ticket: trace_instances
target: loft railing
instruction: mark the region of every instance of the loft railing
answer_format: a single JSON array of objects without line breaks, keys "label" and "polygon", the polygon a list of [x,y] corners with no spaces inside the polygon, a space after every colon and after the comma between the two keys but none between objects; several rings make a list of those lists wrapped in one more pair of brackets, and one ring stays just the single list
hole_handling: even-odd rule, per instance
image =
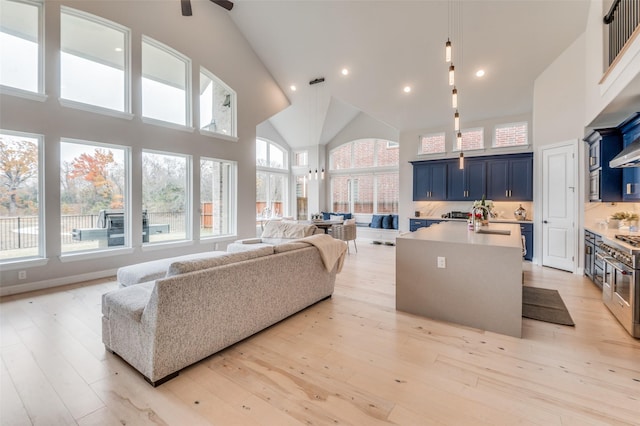
[{"label": "loft railing", "polygon": [[622,51],[625,45],[632,35],[640,23],[640,0],[614,0],[609,12],[604,17],[604,24],[608,26],[608,50],[609,66],[612,65],[616,58]]}]

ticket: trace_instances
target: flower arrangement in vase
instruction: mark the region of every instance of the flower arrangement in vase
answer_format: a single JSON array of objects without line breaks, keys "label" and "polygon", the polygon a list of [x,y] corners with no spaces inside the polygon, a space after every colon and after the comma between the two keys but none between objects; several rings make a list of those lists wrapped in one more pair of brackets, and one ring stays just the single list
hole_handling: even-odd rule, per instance
[{"label": "flower arrangement in vase", "polygon": [[492,200],[486,200],[484,193],[480,201],[474,201],[472,209],[473,220],[477,222],[479,220],[483,226],[489,225],[488,224],[489,217],[492,215],[492,210],[494,206]]}]

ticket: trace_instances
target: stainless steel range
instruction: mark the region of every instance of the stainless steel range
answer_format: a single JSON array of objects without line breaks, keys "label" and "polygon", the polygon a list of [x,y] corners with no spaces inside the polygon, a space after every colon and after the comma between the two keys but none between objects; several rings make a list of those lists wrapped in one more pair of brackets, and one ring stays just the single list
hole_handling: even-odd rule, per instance
[{"label": "stainless steel range", "polygon": [[604,303],[629,333],[636,338],[640,338],[640,236],[624,235],[620,234],[611,239],[604,237],[598,246],[599,250],[597,255],[603,263],[603,276],[602,283]]}]

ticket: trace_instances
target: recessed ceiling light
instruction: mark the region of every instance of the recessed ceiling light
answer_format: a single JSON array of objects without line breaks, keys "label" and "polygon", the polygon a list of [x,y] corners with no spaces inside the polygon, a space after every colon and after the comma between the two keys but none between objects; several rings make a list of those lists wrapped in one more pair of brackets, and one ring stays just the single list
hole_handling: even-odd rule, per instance
[{"label": "recessed ceiling light", "polygon": [[294,92],[298,89],[297,88],[295,85],[291,85],[290,87],[291,91],[295,91]]},{"label": "recessed ceiling light", "polygon": [[478,69],[480,70],[476,71],[475,75],[478,77],[483,77],[485,75],[485,71],[482,69]]},{"label": "recessed ceiling light", "polygon": [[411,91],[411,87],[409,86],[405,86],[403,89],[404,92],[406,93],[410,93]]},{"label": "recessed ceiling light", "polygon": [[349,74],[349,70],[347,68],[343,68],[341,71],[341,74],[345,76]]},{"label": "recessed ceiling light", "polygon": [[117,52],[122,52],[123,50],[122,48],[118,47],[117,46],[114,50]]}]

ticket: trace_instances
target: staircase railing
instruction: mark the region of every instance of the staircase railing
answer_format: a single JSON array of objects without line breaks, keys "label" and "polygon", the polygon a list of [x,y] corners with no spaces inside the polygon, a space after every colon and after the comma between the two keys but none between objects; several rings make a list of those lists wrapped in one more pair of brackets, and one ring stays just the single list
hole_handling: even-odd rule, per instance
[{"label": "staircase railing", "polygon": [[608,52],[609,66],[613,64],[615,60],[622,51],[625,45],[630,39],[640,23],[640,0],[614,0],[609,12],[604,17],[604,24],[608,26]]}]

